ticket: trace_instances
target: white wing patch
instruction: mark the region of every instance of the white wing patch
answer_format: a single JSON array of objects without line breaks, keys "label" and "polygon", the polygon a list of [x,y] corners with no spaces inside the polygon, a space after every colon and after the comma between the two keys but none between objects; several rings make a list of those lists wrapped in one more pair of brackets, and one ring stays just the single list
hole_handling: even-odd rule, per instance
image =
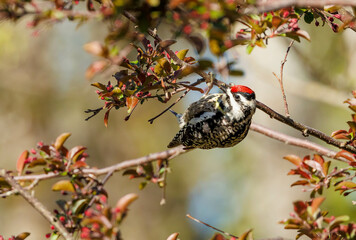
[{"label": "white wing patch", "polygon": [[206,112],[204,113],[198,117],[197,118],[193,118],[187,123],[182,123],[180,124],[180,128],[181,128],[186,124],[195,124],[197,123],[213,117],[216,113],[214,112]]}]

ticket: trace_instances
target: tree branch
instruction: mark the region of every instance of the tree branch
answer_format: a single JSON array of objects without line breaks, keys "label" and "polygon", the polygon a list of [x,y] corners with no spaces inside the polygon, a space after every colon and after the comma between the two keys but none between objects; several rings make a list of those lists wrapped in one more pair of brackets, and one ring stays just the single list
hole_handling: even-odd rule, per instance
[{"label": "tree branch", "polygon": [[[99,169],[83,169],[77,171],[81,171],[85,174],[93,174],[97,176],[103,175],[123,170],[132,167],[155,161],[160,159],[164,160],[165,158],[169,160],[188,151],[183,149],[183,146],[180,146],[164,151],[150,154],[136,159],[128,160],[119,163],[111,166]],[[60,177],[60,174],[50,173],[47,174],[33,175],[15,176],[14,179],[16,181],[29,181],[49,179],[51,178]]]},{"label": "tree branch", "polygon": [[57,220],[55,216],[48,210],[47,210],[45,206],[23,188],[19,185],[13,177],[6,173],[5,169],[0,169],[0,176],[4,178],[6,182],[8,182],[12,187],[15,190],[29,203],[56,228],[61,235],[67,240],[73,240],[73,237],[62,224],[61,222]]},{"label": "tree branch", "polygon": [[300,147],[314,151],[321,155],[338,160],[344,162],[349,163],[349,161],[341,157],[336,157],[337,153],[333,151],[323,147],[315,143],[290,136],[286,135],[287,134],[280,133],[257,124],[252,123],[250,128],[251,130],[262,134],[273,139],[283,142],[286,144]]},{"label": "tree branch", "polygon": [[290,126],[293,128],[298,130],[302,132],[303,136],[307,137],[309,134],[320,139],[328,144],[335,146],[341,149],[343,149],[356,154],[356,148],[343,142],[341,142],[315,129],[305,125],[297,122],[290,118],[284,116],[276,112],[264,104],[258,101],[257,102],[257,108],[258,108],[267,114],[272,118],[277,120]]}]

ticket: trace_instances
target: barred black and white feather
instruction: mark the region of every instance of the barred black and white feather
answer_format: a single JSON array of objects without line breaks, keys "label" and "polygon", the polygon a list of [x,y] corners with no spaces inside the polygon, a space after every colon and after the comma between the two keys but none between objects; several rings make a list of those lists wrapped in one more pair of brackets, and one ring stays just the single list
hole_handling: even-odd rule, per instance
[{"label": "barred black and white feather", "polygon": [[207,95],[190,105],[183,115],[178,115],[180,130],[169,144],[168,148],[182,145],[186,148],[196,148],[207,149],[232,147],[244,139],[248,132],[252,117],[256,109],[255,93],[250,89],[244,86],[237,85],[227,89],[226,93],[219,93]]}]

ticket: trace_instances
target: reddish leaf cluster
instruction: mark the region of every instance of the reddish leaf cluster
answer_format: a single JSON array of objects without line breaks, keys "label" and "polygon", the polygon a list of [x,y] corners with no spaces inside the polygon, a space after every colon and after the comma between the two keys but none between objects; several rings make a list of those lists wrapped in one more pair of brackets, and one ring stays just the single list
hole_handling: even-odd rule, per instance
[{"label": "reddish leaf cluster", "polygon": [[124,196],[119,200],[114,208],[108,205],[106,195],[98,195],[95,202],[92,207],[86,209],[83,217],[80,223],[81,228],[80,232],[81,239],[89,240],[94,239],[121,239],[121,234],[117,226],[119,224],[120,224],[127,214],[128,206],[139,197],[135,194],[131,193]]},{"label": "reddish leaf cluster", "polygon": [[[142,103],[146,100],[155,98],[162,102],[166,102],[170,99],[172,94],[175,94],[176,90],[183,87],[201,91],[201,89],[184,84],[185,82],[177,82],[178,79],[193,72],[193,68],[182,68],[174,62],[168,54],[163,49],[175,43],[175,41],[169,40],[159,42],[154,41],[153,46],[147,38],[142,37],[141,42],[143,47],[132,44],[137,52],[137,60],[131,61],[125,58],[121,64],[124,69],[115,74],[116,83],[112,84],[110,80],[106,85],[96,82],[91,85],[98,88],[97,93],[100,99],[106,101],[103,107],[96,110],[88,110],[85,112],[94,114],[86,119],[89,119],[103,109],[107,109],[104,119],[104,122],[107,127],[109,113],[113,108],[118,109],[125,106],[127,107],[129,115],[126,119],[127,121],[139,102]],[[186,57],[188,50],[182,50],[175,53],[178,58],[186,63],[192,63],[196,60],[191,57]],[[101,51],[94,50],[98,52],[103,52]]]},{"label": "reddish leaf cluster", "polygon": [[291,213],[291,218],[281,221],[281,223],[285,224],[285,229],[297,229],[299,233],[296,238],[297,240],[304,235],[312,239],[325,240],[329,239],[336,240],[350,240],[356,238],[356,223],[342,224],[349,221],[349,216],[327,217],[327,211],[322,211],[319,207],[325,199],[321,197],[315,198],[309,201],[300,201],[294,202],[294,213]]},{"label": "reddish leaf cluster", "polygon": [[29,151],[24,151],[19,158],[17,162],[17,170],[19,175],[24,174],[31,174],[36,167],[40,166],[45,173],[53,172],[54,173],[62,173],[66,172],[69,173],[74,170],[80,168],[87,167],[86,160],[88,156],[85,152],[86,148],[87,147],[79,146],[74,147],[69,150],[63,146],[64,143],[68,138],[71,134],[69,133],[64,133],[59,136],[53,144],[49,145],[44,145],[41,141],[37,145],[37,150],[33,149]]},{"label": "reddish leaf cluster", "polygon": [[[348,99],[344,102],[347,103],[349,108],[355,113],[351,114],[351,118],[352,120],[347,122],[348,126],[349,124],[349,129],[347,130],[340,130],[334,131],[331,135],[332,137],[336,139],[347,140],[346,144],[349,144],[355,147],[356,145],[356,96],[356,90],[352,92],[353,96],[353,98]],[[352,153],[347,159],[352,158],[353,162],[355,159],[355,157]]]},{"label": "reddish leaf cluster", "polygon": [[[170,172],[170,168],[168,166],[168,162],[166,161],[159,160],[155,163],[148,163],[141,165],[140,165],[135,169],[128,169],[122,173],[124,174],[122,175],[128,175],[130,179],[139,178],[144,178],[144,181],[140,183],[139,188],[142,189],[150,182],[157,184],[160,188],[165,186],[165,182],[166,172]],[[153,166],[156,165],[156,167]]]},{"label": "reddish leaf cluster", "polygon": [[356,190],[356,184],[350,181],[356,174],[355,169],[351,167],[350,168],[340,169],[340,170],[336,167],[329,173],[330,161],[325,161],[323,157],[319,155],[315,154],[311,160],[311,156],[307,156],[302,159],[297,156],[293,155],[288,155],[283,158],[293,163],[297,168],[290,171],[287,175],[297,175],[302,179],[295,182],[290,186],[295,186],[299,185],[308,186],[311,193],[311,197],[314,198],[317,193],[322,194],[324,188],[329,188],[332,182],[334,182],[335,190],[340,192],[345,196]]}]

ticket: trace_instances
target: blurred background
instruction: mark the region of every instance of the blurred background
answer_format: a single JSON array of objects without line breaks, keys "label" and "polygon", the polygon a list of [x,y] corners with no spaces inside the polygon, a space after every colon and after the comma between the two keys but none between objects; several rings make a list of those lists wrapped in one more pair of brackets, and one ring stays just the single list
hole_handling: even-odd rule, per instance
[{"label": "blurred background", "polygon": [[[27,28],[27,19],[14,23],[0,22],[0,132],[0,168],[15,169],[17,159],[23,150],[35,147],[38,141],[53,142],[58,135],[64,132],[73,133],[65,146],[71,147],[81,145],[87,146],[90,157],[87,162],[92,166],[102,167],[155,152],[165,150],[167,144],[179,129],[176,120],[169,112],[150,125],[147,120],[161,112],[167,105],[153,101],[137,108],[129,121],[125,122],[126,109],[111,112],[108,129],[104,126],[102,113],[86,122],[84,110],[101,106],[95,90],[85,78],[85,70],[95,58],[83,51],[83,44],[95,40],[104,40],[107,27],[94,21],[77,28],[75,23],[64,22],[51,27],[40,27],[39,31]],[[172,173],[168,175],[167,205],[159,206],[163,190],[150,183],[142,192],[137,188],[141,180],[130,180],[117,172],[108,182],[109,201],[113,204],[123,195],[132,192],[139,194],[139,199],[131,205],[129,215],[121,226],[123,239],[166,239],[172,232],[179,232],[181,239],[203,240],[211,237],[215,231],[187,218],[187,214],[233,234],[238,235],[253,227],[255,238],[284,237],[292,239],[296,233],[292,230],[284,230],[279,221],[288,217],[293,210],[292,201],[307,199],[308,195],[299,187],[290,188],[296,177],[286,175],[293,165],[281,158],[288,154],[295,154],[302,157],[312,152],[286,145],[251,131],[246,139],[235,147],[227,149],[195,150],[178,157],[170,162]],[[322,131],[329,135],[335,130],[348,128],[347,123],[351,113],[343,103],[356,87],[356,36],[351,30],[337,35],[328,27],[303,26],[310,32],[312,42],[295,43],[289,54],[284,73],[285,88],[292,118]],[[266,50],[257,48],[248,56],[244,47],[236,47],[227,58],[237,58],[237,67],[245,71],[244,77],[226,79],[226,81],[246,85],[255,90],[258,99],[280,113],[284,112],[282,97],[277,79],[271,72],[280,73],[280,65],[290,41],[276,38],[270,41]],[[0,200],[0,233],[6,237],[26,231],[32,233],[28,239],[45,239],[45,234],[50,232],[49,223],[20,197],[11,197]],[[344,198],[331,191],[327,191],[328,200],[321,206],[330,209],[331,214],[342,215],[347,214],[356,219],[356,212],[350,202],[356,199],[355,195]],[[258,109],[253,122],[302,139],[301,133],[271,119]],[[62,196],[49,190],[54,181],[40,182],[35,195],[50,209],[56,208],[55,200]],[[173,109],[180,113],[193,101],[199,99],[200,95],[191,93]],[[93,80],[104,82],[112,79],[110,74],[105,74]],[[176,50],[190,47],[183,42],[174,46]],[[313,141],[324,145],[315,138],[309,137]],[[209,58],[210,54],[206,52],[205,57]]]}]

